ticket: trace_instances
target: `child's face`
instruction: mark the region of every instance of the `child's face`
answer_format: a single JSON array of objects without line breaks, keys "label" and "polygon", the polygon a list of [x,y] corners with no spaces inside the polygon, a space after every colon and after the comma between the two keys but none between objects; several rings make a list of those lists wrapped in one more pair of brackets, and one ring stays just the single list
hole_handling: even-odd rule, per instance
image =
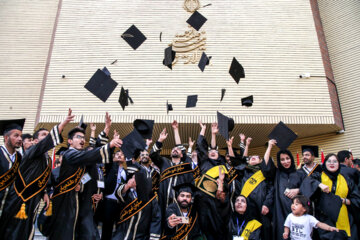
[{"label": "child's face", "polygon": [[300,203],[298,199],[294,199],[294,200],[291,206],[292,213],[296,216],[302,216],[306,211],[306,210],[301,203]]}]

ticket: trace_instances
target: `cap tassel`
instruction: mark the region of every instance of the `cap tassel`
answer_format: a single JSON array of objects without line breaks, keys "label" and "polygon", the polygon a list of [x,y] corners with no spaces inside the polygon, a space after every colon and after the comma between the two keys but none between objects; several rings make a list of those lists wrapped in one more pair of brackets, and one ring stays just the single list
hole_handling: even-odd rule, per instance
[{"label": "cap tassel", "polygon": [[25,211],[26,205],[25,203],[22,203],[20,210],[16,215],[15,218],[21,219],[23,220],[28,218],[28,216],[27,216]]},{"label": "cap tassel", "polygon": [[47,216],[52,216],[52,203],[50,200],[49,206],[44,215]]}]

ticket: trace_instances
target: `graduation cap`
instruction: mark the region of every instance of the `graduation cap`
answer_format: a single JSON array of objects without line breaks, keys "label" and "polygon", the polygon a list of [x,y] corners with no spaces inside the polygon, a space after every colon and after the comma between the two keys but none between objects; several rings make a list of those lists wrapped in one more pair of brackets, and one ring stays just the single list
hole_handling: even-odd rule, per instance
[{"label": "graduation cap", "polygon": [[182,192],[192,193],[191,194],[193,197],[194,195],[194,193],[198,190],[193,184],[186,182],[185,183],[179,184],[175,186],[173,186],[173,188],[175,191],[177,195],[181,193]]},{"label": "graduation cap", "polygon": [[233,130],[234,126],[234,121],[233,119],[228,117],[224,115],[219,112],[217,112],[217,116],[219,131],[219,132],[227,141],[229,138],[229,132],[231,132]]},{"label": "graduation cap", "polygon": [[125,157],[129,159],[134,157],[137,150],[144,150],[146,146],[146,144],[142,135],[135,129],[132,132],[125,137],[123,139],[123,143],[121,147],[121,149],[123,152],[125,156]]},{"label": "graduation cap", "polygon": [[209,60],[210,62],[211,57],[206,57],[208,56],[204,53],[206,52],[203,52],[200,60],[199,61],[198,66],[203,73],[204,70],[206,65],[209,65]]},{"label": "graduation cap", "polygon": [[197,11],[195,11],[186,22],[190,25],[195,29],[198,31],[200,31],[199,30],[207,20],[206,18]]},{"label": "graduation cap", "polygon": [[301,147],[302,149],[302,153],[306,152],[304,151],[309,151],[313,156],[318,157],[319,157],[319,147],[317,146],[306,145],[302,145]]},{"label": "graduation cap", "polygon": [[111,77],[111,74],[109,70],[105,67],[101,70],[109,77]]},{"label": "graduation cap", "polygon": [[154,120],[148,120],[136,119],[133,124],[135,129],[141,134],[144,139],[150,139],[152,138],[152,134],[153,130]]},{"label": "graduation cap", "polygon": [[331,193],[326,193],[322,192],[320,195],[318,206],[320,210],[321,211],[333,221],[334,223],[337,222],[337,221],[340,211],[342,205],[342,201],[340,197]]},{"label": "graduation cap", "polygon": [[269,135],[268,138],[271,139],[275,139],[277,142],[277,146],[282,150],[287,149],[291,144],[297,137],[297,135],[281,121],[275,126],[275,127]]},{"label": "graduation cap", "polygon": [[68,149],[67,147],[62,147],[54,154],[57,155],[63,155],[65,151],[69,150]]},{"label": "graduation cap", "polygon": [[220,102],[223,100],[226,90],[227,89],[222,89],[221,92],[221,98]]},{"label": "graduation cap", "polygon": [[164,56],[163,65],[167,66],[168,68],[172,69],[172,64],[175,59],[176,53],[176,52],[172,50],[172,46],[169,47],[164,50]]},{"label": "graduation cap", "polygon": [[98,69],[88,82],[86,83],[85,88],[92,93],[97,97],[104,102],[108,99],[111,94],[115,89],[118,84],[118,83],[111,78],[109,74],[109,72],[106,68],[103,69],[106,69],[105,72],[102,70]]},{"label": "graduation cap", "polygon": [[8,132],[15,129],[18,130],[22,131],[25,122],[25,118],[21,119],[5,120],[0,120],[0,135],[3,135]]},{"label": "graduation cap", "polygon": [[229,73],[233,78],[237,84],[239,83],[240,79],[241,78],[245,78],[245,74],[244,69],[241,64],[237,61],[235,57],[234,56],[229,70]]},{"label": "graduation cap", "polygon": [[129,105],[129,100],[132,105],[133,103],[133,101],[129,95],[129,93],[128,89],[125,90],[122,86],[120,94],[119,99],[118,101],[124,111],[125,107]]},{"label": "graduation cap", "polygon": [[197,99],[198,101],[198,95],[190,95],[186,97],[188,98],[187,99],[186,108],[195,107],[196,107]]},{"label": "graduation cap", "polygon": [[253,95],[246,97],[241,99],[242,105],[242,106],[251,107],[253,103]]},{"label": "graduation cap", "polygon": [[169,111],[173,111],[173,109],[172,104],[169,104],[167,100],[166,104],[167,112],[168,115]]},{"label": "graduation cap", "polygon": [[86,130],[87,126],[87,124],[85,124],[83,119],[83,115],[82,114],[78,127],[79,127],[85,130]]},{"label": "graduation cap", "polygon": [[131,27],[124,32],[121,36],[131,47],[135,50],[147,39],[139,29],[134,25],[131,26]]}]

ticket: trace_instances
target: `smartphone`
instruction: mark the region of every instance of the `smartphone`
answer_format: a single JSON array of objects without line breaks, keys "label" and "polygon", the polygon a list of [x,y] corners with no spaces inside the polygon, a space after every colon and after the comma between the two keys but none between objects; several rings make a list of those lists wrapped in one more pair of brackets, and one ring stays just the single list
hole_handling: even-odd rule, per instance
[{"label": "smartphone", "polygon": [[187,217],[178,217],[181,219],[181,223],[184,224],[189,224],[189,218]]},{"label": "smartphone", "polygon": [[289,193],[290,191],[287,187],[284,192],[285,195]]}]

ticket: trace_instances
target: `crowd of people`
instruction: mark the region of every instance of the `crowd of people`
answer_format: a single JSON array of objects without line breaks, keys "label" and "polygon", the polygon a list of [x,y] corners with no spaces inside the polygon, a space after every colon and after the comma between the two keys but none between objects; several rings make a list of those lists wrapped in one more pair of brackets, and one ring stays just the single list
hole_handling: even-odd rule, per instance
[{"label": "crowd of people", "polygon": [[[240,146],[233,146],[234,137],[228,138],[226,154],[221,156],[216,142],[219,131],[218,123],[211,124],[211,139],[209,144],[206,138],[207,125],[199,122],[200,132],[196,141],[191,139],[185,144],[181,142],[178,121],[171,124],[175,139],[175,145],[167,157],[161,154],[163,143],[168,139],[168,131],[164,128],[154,143],[141,129],[135,129],[122,140],[116,131],[110,134],[111,118],[106,112],[105,127],[96,137],[96,125],[90,123],[91,135],[87,145],[85,126],[81,125],[70,130],[67,134],[67,147],[58,148],[55,169],[48,152],[63,142],[62,133],[65,127],[75,119],[70,108],[67,117],[51,130],[40,128],[33,134],[24,134],[20,123],[5,122],[0,129],[5,141],[0,152],[0,239],[33,239],[36,221],[41,233],[51,240],[86,239],[147,240],[163,239],[210,240],[233,239],[237,240],[320,239],[359,239],[360,229],[360,196],[359,192],[360,176],[360,159],[354,159],[348,150],[327,154],[322,164],[314,162],[315,154],[313,148],[304,148],[302,152],[303,164],[297,168],[292,153],[286,149],[282,149],[277,153],[275,162],[270,153],[278,141],[270,138],[264,156],[248,155],[252,139],[240,133]],[[41,198],[45,203],[43,209],[39,209]]]}]

